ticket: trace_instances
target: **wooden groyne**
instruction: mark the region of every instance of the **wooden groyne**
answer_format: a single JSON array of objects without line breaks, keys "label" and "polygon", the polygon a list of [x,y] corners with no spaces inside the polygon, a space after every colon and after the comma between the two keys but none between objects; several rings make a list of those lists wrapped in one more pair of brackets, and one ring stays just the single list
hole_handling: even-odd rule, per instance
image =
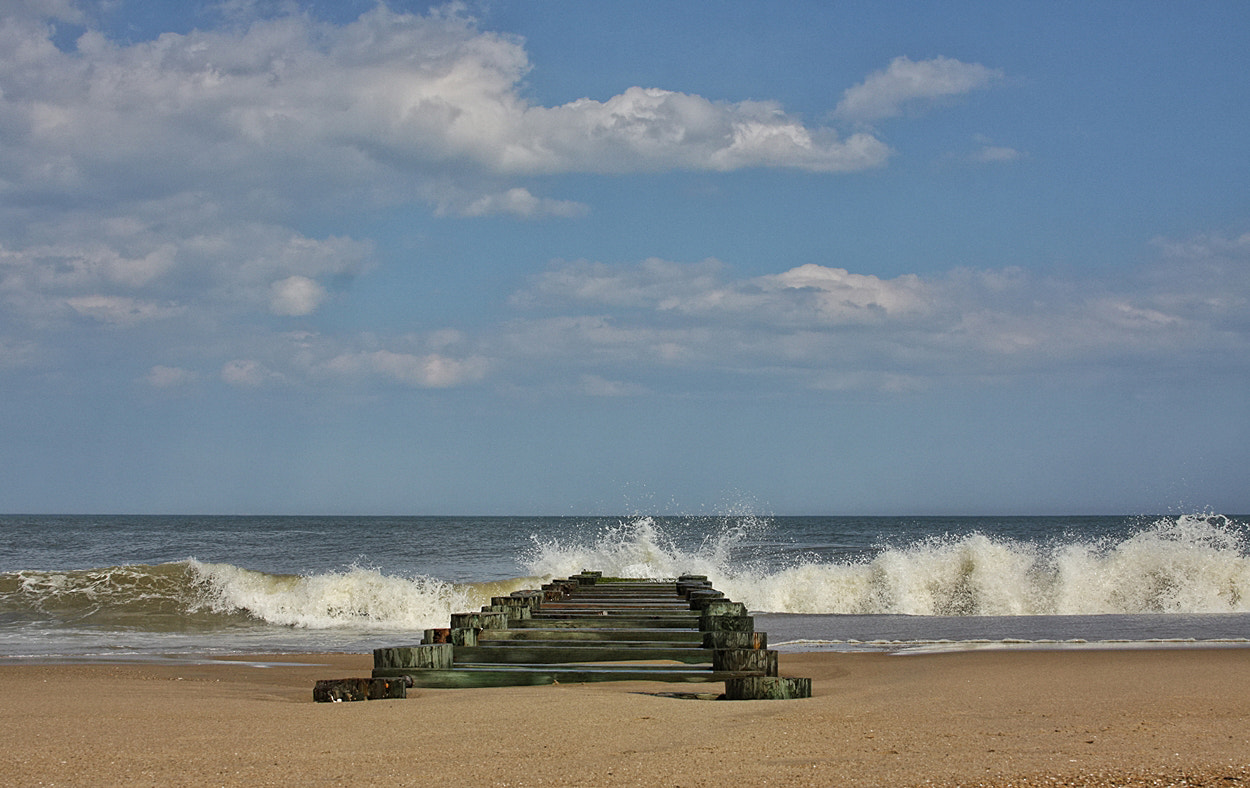
[{"label": "wooden groyne", "polygon": [[725,682],[725,699],[757,699],[803,698],[811,696],[811,680],[778,677],[777,652],[768,650],[766,634],[754,632],[754,621],[742,604],[727,599],[701,576],[685,575],[673,581],[605,579],[597,572],[585,572],[541,587],[494,598],[481,611],[453,614],[448,628],[427,630],[420,644],[375,649],[372,678],[318,681],[313,698],[326,701],[402,697],[406,687],[447,688],[493,687],[600,681]]}]

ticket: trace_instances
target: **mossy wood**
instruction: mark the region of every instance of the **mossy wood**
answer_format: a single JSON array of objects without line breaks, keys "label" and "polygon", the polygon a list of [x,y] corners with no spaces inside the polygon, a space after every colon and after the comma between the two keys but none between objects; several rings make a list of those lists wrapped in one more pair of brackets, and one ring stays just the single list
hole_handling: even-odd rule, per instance
[{"label": "mossy wood", "polygon": [[453,665],[454,646],[450,643],[378,648],[374,650],[374,669],[397,668],[407,670],[440,669],[450,669]]},{"label": "mossy wood", "polygon": [[742,673],[675,667],[569,665],[569,666],[530,665],[526,666],[490,667],[469,666],[447,671],[424,671],[412,674],[410,678],[414,687],[440,689],[471,688],[559,684],[589,683],[605,681],[644,681],[674,683],[695,683],[720,682],[747,675]]},{"label": "mossy wood", "polygon": [[455,613],[451,615],[451,628],[498,629],[506,629],[508,625],[508,616],[506,612],[468,612],[466,613]]},{"label": "mossy wood", "polygon": [[727,679],[725,683],[726,689],[725,696],[726,700],[769,700],[810,698],[812,694],[812,680],[808,678],[791,678],[770,676],[768,677],[747,677]]},{"label": "mossy wood", "polygon": [[549,641],[582,642],[643,641],[655,643],[688,643],[699,644],[703,642],[700,633],[684,628],[585,629],[581,628],[522,628],[511,626],[506,630],[484,630],[479,634],[478,645],[493,645],[503,641]]},{"label": "mossy wood", "polygon": [[703,632],[702,646],[706,649],[767,649],[767,633],[755,632],[725,631]]},{"label": "mossy wood", "polygon": [[614,630],[625,629],[662,628],[678,630],[696,628],[700,619],[694,616],[656,616],[592,615],[588,616],[568,614],[557,616],[546,613],[529,620],[510,623],[510,629],[538,628],[543,629],[555,628],[572,629],[610,629]]},{"label": "mossy wood", "polygon": [[[754,621],[743,605],[727,599],[701,577],[684,576],[676,582],[605,579],[599,573],[587,572],[547,584],[539,591],[522,591],[496,598],[480,613],[453,613],[449,628],[427,630],[422,645],[375,649],[374,680],[401,679],[411,686],[451,688],[602,681],[720,682],[734,679],[777,677],[777,653],[767,650],[767,636],[754,632]],[[768,683],[740,691],[795,697],[802,691],[801,680],[795,685]],[[364,684],[347,684],[340,692],[361,692]]]},{"label": "mossy wood", "polygon": [[341,702],[386,699],[405,699],[408,682],[404,676],[393,678],[355,678],[320,680],[314,685],[313,696],[315,702]]},{"label": "mossy wood", "polygon": [[718,649],[713,651],[712,665],[714,670],[722,671],[740,671],[762,676],[778,676],[778,656],[776,651],[756,649]]},{"label": "mossy wood", "polygon": [[[468,628],[438,628],[425,630],[422,644],[438,644],[449,643],[455,646],[477,646],[479,638],[479,630]],[[508,630],[484,630],[482,631],[502,632]]]},{"label": "mossy wood", "polygon": [[729,631],[750,632],[754,631],[754,618],[750,616],[702,616],[699,620],[699,629],[704,632],[713,631]]},{"label": "mossy wood", "polygon": [[514,643],[506,645],[457,648],[455,654],[456,666],[466,663],[478,664],[487,663],[538,663],[545,664],[628,661],[635,660],[664,660],[692,664],[711,663],[713,652],[696,644],[688,646],[657,646],[649,643],[629,644],[592,644],[572,646],[566,644],[548,645],[533,645],[526,643]]}]

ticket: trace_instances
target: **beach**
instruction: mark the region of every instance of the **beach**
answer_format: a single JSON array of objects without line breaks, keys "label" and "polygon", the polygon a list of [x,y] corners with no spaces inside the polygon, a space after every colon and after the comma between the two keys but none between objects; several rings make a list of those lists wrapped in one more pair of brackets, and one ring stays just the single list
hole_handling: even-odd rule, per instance
[{"label": "beach", "polygon": [[16,786],[321,785],[403,786],[435,783],[526,786],[899,785],[1250,785],[1250,648],[979,650],[908,655],[822,652],[781,654],[781,675],[812,677],[813,699],[737,702],[684,699],[670,694],[719,688],[723,685],[625,682],[468,690],[413,689],[403,700],[326,704],[311,701],[315,680],[369,675],[371,654],[262,655],[215,660],[0,665],[0,784]]}]

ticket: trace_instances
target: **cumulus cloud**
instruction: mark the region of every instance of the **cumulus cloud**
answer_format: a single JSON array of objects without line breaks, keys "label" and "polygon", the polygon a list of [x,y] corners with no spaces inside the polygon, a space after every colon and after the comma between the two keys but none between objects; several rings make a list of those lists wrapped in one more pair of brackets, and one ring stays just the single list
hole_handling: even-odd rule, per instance
[{"label": "cumulus cloud", "polygon": [[1021,152],[1011,147],[986,145],[974,153],[972,157],[974,161],[985,163],[991,163],[1010,162],[1018,159],[1022,156]]},{"label": "cumulus cloud", "polygon": [[337,375],[353,378],[374,375],[397,382],[424,388],[446,388],[480,380],[485,376],[488,365],[486,359],[481,357],[455,358],[436,353],[422,355],[384,350],[377,350],[369,352],[357,352],[336,356],[325,363],[324,369]]},{"label": "cumulus cloud", "polygon": [[[67,53],[50,41],[51,26],[25,16],[8,18],[0,50],[0,111],[5,119],[7,153],[2,175],[12,187],[27,194],[153,198],[205,188],[225,190],[254,205],[280,209],[284,200],[314,197],[319,191],[359,189],[396,199],[454,167],[459,176],[642,171],[681,169],[721,171],[760,166],[836,172],[879,166],[889,153],[885,145],[867,133],[841,140],[833,129],[809,127],[773,102],[719,102],[673,90],[633,87],[605,100],[586,98],[553,107],[534,106],[522,96],[522,82],[531,65],[519,39],[477,29],[472,21],[454,13],[404,14],[380,5],[342,26],[319,22],[306,14],[290,14],[223,29],[164,34],[155,40],[122,45],[91,29]],[[559,216],[572,208],[557,202],[546,205]]]},{"label": "cumulus cloud", "polygon": [[546,217],[572,218],[584,215],[589,212],[589,206],[578,202],[537,197],[524,187],[515,187],[504,192],[484,195],[459,208],[446,206],[441,207],[442,213],[456,213],[469,217],[476,217],[497,214],[508,214],[527,219]]},{"label": "cumulus cloud", "polygon": [[937,275],[884,278],[810,263],[775,274],[734,279],[728,266],[712,261],[688,264],[649,260],[637,264],[555,263],[515,296],[512,303],[538,313],[507,325],[510,353],[551,363],[554,359],[579,360],[590,371],[607,364],[645,376],[666,368],[764,373],[819,389],[838,390],[862,386],[891,391],[909,391],[946,380],[1052,373],[1066,369],[1117,369],[1146,361],[1156,370],[1186,367],[1190,358],[1219,353],[1231,363],[1250,357],[1250,321],[1243,317],[1250,305],[1250,242],[1217,239],[1166,246],[1170,253],[1142,276],[1118,282],[1048,280],[1013,268],[993,270],[960,269]]},{"label": "cumulus cloud", "polygon": [[938,57],[928,60],[914,61],[904,55],[894,59],[886,69],[872,73],[865,81],[846,90],[834,113],[840,119],[860,123],[869,123],[900,115],[912,108],[921,109],[939,101],[988,87],[1003,78],[1003,71],[946,57]]},{"label": "cumulus cloud", "polygon": [[105,323],[126,326],[156,320],[168,319],[183,311],[177,305],[166,305],[120,296],[95,294],[70,298],[66,300],[67,305],[80,315]]},{"label": "cumulus cloud", "polygon": [[237,359],[227,362],[221,369],[221,377],[223,381],[232,386],[248,388],[253,388],[282,381],[284,377],[279,373],[270,369],[262,363],[253,359]]},{"label": "cumulus cloud", "polygon": [[270,286],[270,309],[274,314],[288,316],[304,316],[313,313],[326,299],[327,294],[324,288],[314,280],[304,276],[295,275],[275,282]]}]

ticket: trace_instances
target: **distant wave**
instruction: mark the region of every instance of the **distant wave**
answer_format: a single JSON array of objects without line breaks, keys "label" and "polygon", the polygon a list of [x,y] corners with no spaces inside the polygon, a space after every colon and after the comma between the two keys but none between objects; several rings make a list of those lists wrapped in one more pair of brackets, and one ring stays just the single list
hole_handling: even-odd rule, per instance
[{"label": "distant wave", "polygon": [[416,630],[446,626],[450,613],[477,609],[492,597],[535,584],[535,579],[523,579],[495,583],[455,584],[428,577],[398,577],[359,567],[310,575],[281,575],[250,570],[224,563],[207,563],[190,559],[161,565],[133,565],[69,571],[19,571],[0,574],[0,623],[109,629],[130,628],[152,631],[183,631],[263,624],[310,629]]},{"label": "distant wave", "polygon": [[995,616],[1250,612],[1250,567],[1245,526],[1218,515],[1190,515],[1149,522],[1125,538],[1094,540],[1070,537],[1044,542],[1012,540],[977,532],[882,546],[857,560],[790,559],[787,565],[770,564],[751,552],[759,536],[776,541],[767,518],[734,517],[696,543],[651,517],[634,517],[594,534],[565,541],[537,539],[521,570],[526,576],[491,583],[452,583],[425,576],[396,576],[361,567],[303,575],[274,574],[192,559],[157,565],[128,565],[66,571],[19,571],[0,573],[0,627],[49,631],[64,628],[120,632],[204,633],[263,626],[311,630],[398,632],[446,626],[451,613],[477,609],[492,597],[592,568],[622,577],[665,578],[688,572],[706,574],[717,588],[756,611],[813,614],[905,614],[925,616]]},{"label": "distant wave", "polygon": [[1124,539],[1085,541],[1075,538],[1046,543],[1003,539],[980,533],[925,539],[903,546],[885,546],[864,559],[840,563],[803,559],[781,568],[730,558],[743,552],[739,547],[768,523],[739,520],[694,550],[681,549],[656,520],[641,516],[604,531],[588,542],[537,541],[527,569],[534,575],[565,576],[590,567],[621,577],[672,577],[685,572],[705,574],[724,593],[755,611],[822,614],[1001,615],[1056,615],[1250,612],[1250,570],[1245,527],[1221,515],[1188,515],[1155,520]]}]

